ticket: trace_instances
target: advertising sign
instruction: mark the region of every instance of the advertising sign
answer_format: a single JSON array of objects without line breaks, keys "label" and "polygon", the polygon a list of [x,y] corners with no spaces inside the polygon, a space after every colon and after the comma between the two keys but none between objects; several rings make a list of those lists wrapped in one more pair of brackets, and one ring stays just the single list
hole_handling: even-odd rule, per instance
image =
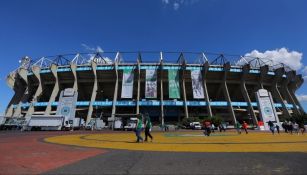
[{"label": "advertising sign", "polygon": [[202,80],[201,70],[191,70],[191,77],[192,83],[193,97],[196,99],[203,99],[204,97],[203,81]]},{"label": "advertising sign", "polygon": [[180,93],[179,76],[179,71],[177,70],[168,70],[169,87],[169,98],[180,98]]},{"label": "advertising sign", "polygon": [[134,75],[133,69],[124,69],[123,72],[122,86],[121,95],[122,98],[132,98],[133,93],[133,89]]},{"label": "advertising sign", "polygon": [[256,94],[258,103],[258,107],[260,110],[261,117],[263,121],[265,129],[267,130],[269,129],[268,124],[269,121],[276,122],[280,126],[279,121],[275,108],[271,95],[266,89],[259,89]]},{"label": "advertising sign", "polygon": [[[65,93],[66,90],[66,89],[61,92],[59,101],[57,109],[56,115],[60,115],[65,116],[65,121],[68,120],[73,120],[75,117],[75,110],[77,99],[77,92],[71,91],[71,89],[68,90],[68,94],[67,92]],[[64,94],[66,95],[65,97]]]},{"label": "advertising sign", "polygon": [[145,98],[157,98],[157,73],[156,69],[152,70],[148,69],[146,71],[146,76],[145,93]]}]

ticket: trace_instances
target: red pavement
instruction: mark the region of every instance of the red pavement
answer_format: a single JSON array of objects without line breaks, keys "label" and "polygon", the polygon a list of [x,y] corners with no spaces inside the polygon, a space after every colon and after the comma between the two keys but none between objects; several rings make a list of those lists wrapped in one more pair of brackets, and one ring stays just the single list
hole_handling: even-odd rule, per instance
[{"label": "red pavement", "polygon": [[28,132],[22,133],[12,131],[14,132],[0,132],[0,174],[36,174],[44,172],[50,170],[88,158],[105,152],[107,152],[101,149],[88,148],[84,148],[69,146],[64,146],[46,143],[42,142],[43,138],[56,135],[70,134],[66,132]]}]

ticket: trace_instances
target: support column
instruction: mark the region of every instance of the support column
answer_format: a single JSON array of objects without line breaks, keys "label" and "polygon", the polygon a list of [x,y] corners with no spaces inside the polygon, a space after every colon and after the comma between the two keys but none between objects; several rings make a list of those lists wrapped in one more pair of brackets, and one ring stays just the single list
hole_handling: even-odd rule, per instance
[{"label": "support column", "polygon": [[182,73],[181,77],[182,81],[183,94],[184,104],[185,117],[188,118],[189,118],[189,116],[187,104],[186,95],[185,80],[185,65],[183,65],[182,68]]},{"label": "support column", "polygon": [[285,71],[284,72],[284,68],[279,68],[275,70],[275,79],[274,77],[272,89],[274,93],[279,100],[282,105],[283,111],[283,115],[287,116],[285,117],[289,117],[291,116],[289,111],[288,110],[280,93],[278,89],[278,83],[280,82]]},{"label": "support column", "polygon": [[223,86],[224,96],[225,96],[228,104],[229,111],[233,119],[235,125],[236,121],[237,122],[233,108],[231,102],[231,98],[230,98],[228,89],[226,79],[227,81],[227,74],[230,70],[230,66],[231,67],[229,62],[225,64],[224,65],[224,73],[223,84],[222,82]]},{"label": "support column", "polygon": [[291,95],[289,91],[288,86],[290,84],[291,80],[294,76],[296,74],[295,71],[289,71],[291,72],[287,72],[286,75],[287,76],[285,80],[284,80],[282,85],[283,89],[285,95],[287,95],[289,100],[291,104],[293,104],[294,113],[298,115],[301,115],[301,111],[299,110],[295,101]]},{"label": "support column", "polygon": [[161,51],[160,54],[160,98],[161,114],[161,125],[164,126],[164,113],[163,98],[163,56]]},{"label": "support column", "polygon": [[[21,78],[27,85],[27,87],[25,91],[26,92],[28,92],[29,88],[28,80],[27,76],[28,72],[25,68],[20,68],[17,72],[17,73]],[[28,98],[28,95],[24,94],[22,98],[15,109],[14,108],[12,116],[15,117],[19,117],[21,114],[21,104],[23,103],[23,99],[26,98]],[[12,107],[13,109],[13,106]]]},{"label": "support column", "polygon": [[[118,78],[119,80],[118,73],[118,63],[120,55],[118,51],[118,53],[116,55],[114,66],[116,76],[114,92],[112,107],[112,114],[111,119],[113,123],[115,119],[116,109],[116,105],[118,94]],[[113,130],[114,123],[112,124],[112,128]]]},{"label": "support column", "polygon": [[246,85],[245,80],[247,75],[248,77],[250,66],[249,64],[245,65],[244,65],[242,69],[243,75],[242,73],[241,82],[241,91],[243,95],[245,100],[248,104],[249,111],[251,116],[252,116],[254,124],[256,124],[257,127],[258,125],[258,121],[252,105],[248,92],[246,88]]},{"label": "support column", "polygon": [[89,106],[88,114],[87,115],[86,123],[87,125],[90,121],[92,117],[93,108],[93,104],[96,98],[98,86],[97,75],[96,69],[97,67],[97,63],[93,60],[92,59],[91,64],[92,69],[94,76],[94,84],[92,92],[91,99]]},{"label": "support column", "polygon": [[42,91],[42,82],[40,76],[40,72],[41,68],[38,66],[33,66],[32,69],[32,71],[34,75],[38,80],[39,84],[37,89],[33,97],[33,99],[31,103],[27,112],[26,117],[30,117],[34,112],[34,105],[37,101],[38,96],[41,95]]},{"label": "support column", "polygon": [[78,92],[78,81],[76,69],[77,69],[77,65],[75,63],[71,63],[70,66],[72,72],[74,77],[74,81],[73,88],[75,92]]},{"label": "support column", "polygon": [[16,72],[12,72],[7,76],[6,81],[7,85],[13,90],[14,90],[15,94],[14,95],[11,99],[6,109],[5,114],[6,117],[12,117],[14,112],[13,105],[18,103],[20,106],[21,99],[26,90],[26,87],[23,88],[22,79],[20,79],[17,75],[19,74]]},{"label": "support column", "polygon": [[141,72],[140,65],[140,61],[138,58],[137,63],[137,69],[138,73],[137,82],[137,95],[136,110],[136,114],[139,114],[140,112],[139,108],[140,94],[140,76]]},{"label": "support column", "polygon": [[55,100],[59,92],[59,82],[57,72],[57,66],[56,64],[52,64],[50,68],[51,71],[55,79],[55,84],[54,86],[48,102],[48,104],[45,111],[44,115],[50,115],[52,107],[52,103],[56,101]]},{"label": "support column", "polygon": [[291,88],[289,89],[288,89],[290,94],[292,98],[295,102],[295,104],[299,106],[299,109],[302,114],[306,113],[305,112],[304,109],[297,98],[295,94],[295,91],[303,84],[304,80],[301,75],[293,75],[292,80],[289,86]]},{"label": "support column", "polygon": [[210,98],[208,94],[207,85],[207,74],[209,67],[209,63],[210,62],[206,61],[203,68],[203,80],[204,92],[206,103],[208,105],[206,105],[209,117],[211,118],[213,116],[210,102]]}]

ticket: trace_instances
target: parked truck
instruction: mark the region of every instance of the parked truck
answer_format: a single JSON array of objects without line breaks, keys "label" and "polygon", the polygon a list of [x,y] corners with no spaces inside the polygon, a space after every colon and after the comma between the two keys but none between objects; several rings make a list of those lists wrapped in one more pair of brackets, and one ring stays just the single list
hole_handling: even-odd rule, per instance
[{"label": "parked truck", "polygon": [[65,117],[64,116],[56,115],[32,115],[31,117],[27,118],[24,126],[23,127],[24,130],[61,130],[67,127],[69,127],[69,124],[64,122]]}]

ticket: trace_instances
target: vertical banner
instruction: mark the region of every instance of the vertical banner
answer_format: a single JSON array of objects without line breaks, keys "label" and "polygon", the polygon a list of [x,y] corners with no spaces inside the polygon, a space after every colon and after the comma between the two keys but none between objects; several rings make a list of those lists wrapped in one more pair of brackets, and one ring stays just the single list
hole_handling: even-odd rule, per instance
[{"label": "vertical banner", "polygon": [[145,98],[157,98],[157,71],[156,69],[152,70],[148,69],[146,71],[146,76],[145,93]]},{"label": "vertical banner", "polygon": [[202,80],[201,70],[191,70],[191,77],[192,83],[193,97],[196,99],[203,99],[204,97],[203,81]]},{"label": "vertical banner", "polygon": [[169,98],[180,98],[180,94],[179,77],[179,71],[177,70],[168,70],[169,87]]},{"label": "vertical banner", "polygon": [[124,69],[123,72],[122,86],[121,95],[122,98],[132,98],[133,92],[134,73],[133,71],[135,70],[132,69]]}]

